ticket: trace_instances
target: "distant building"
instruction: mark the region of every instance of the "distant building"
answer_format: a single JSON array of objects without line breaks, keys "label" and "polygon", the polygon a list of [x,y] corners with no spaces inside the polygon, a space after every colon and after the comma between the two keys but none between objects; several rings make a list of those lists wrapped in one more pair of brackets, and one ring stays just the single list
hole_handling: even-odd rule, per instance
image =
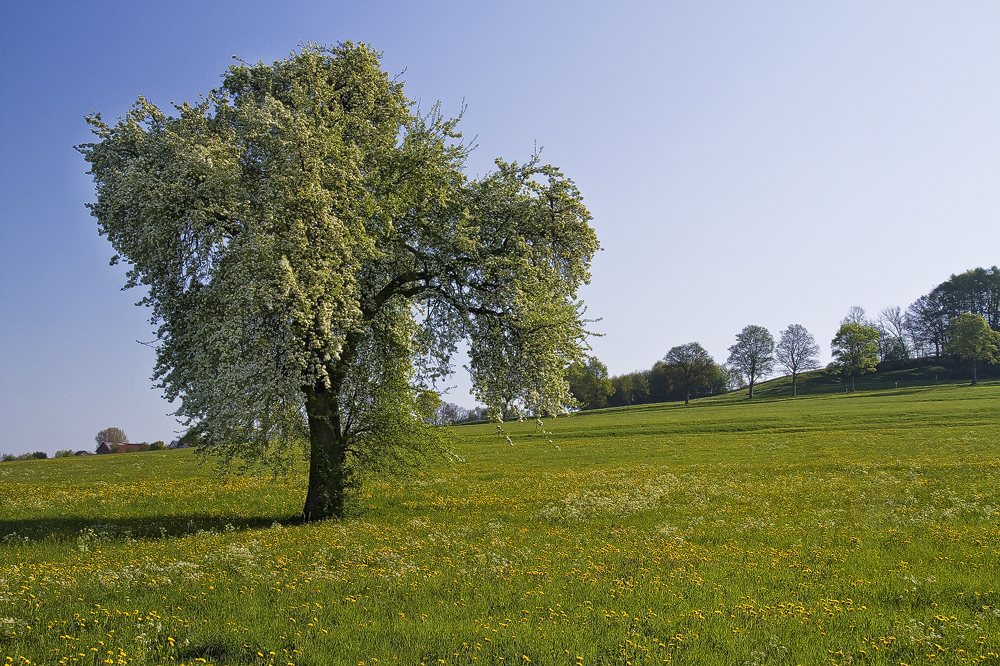
[{"label": "distant building", "polygon": [[140,444],[128,443],[122,443],[118,445],[118,452],[121,453],[140,452],[149,450],[149,445],[145,443]]},{"label": "distant building", "polygon": [[124,453],[137,452],[149,450],[149,444],[121,443],[116,445],[109,442],[103,442],[96,448],[96,454]]},{"label": "distant building", "polygon": [[73,454],[76,456],[85,456],[94,455],[90,452],[85,450],[79,450],[81,451],[77,451]]}]

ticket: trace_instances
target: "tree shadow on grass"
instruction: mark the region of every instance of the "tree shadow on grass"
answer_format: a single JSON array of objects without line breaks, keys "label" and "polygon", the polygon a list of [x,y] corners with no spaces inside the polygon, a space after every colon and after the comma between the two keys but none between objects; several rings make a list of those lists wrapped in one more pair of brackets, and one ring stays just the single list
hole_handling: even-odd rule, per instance
[{"label": "tree shadow on grass", "polygon": [[5,544],[49,540],[57,542],[85,538],[113,540],[146,539],[167,539],[202,533],[224,533],[269,527],[276,524],[286,526],[303,524],[301,515],[283,516],[247,516],[195,514],[178,514],[143,518],[82,518],[78,517],[60,518],[47,517],[19,519],[0,519],[0,545]]},{"label": "tree shadow on grass", "polygon": [[[189,634],[189,644],[176,647],[176,656],[184,663],[204,662],[251,666],[274,663],[274,657],[269,658],[265,656],[269,649],[262,644],[259,638],[255,639],[247,636],[239,637],[216,632],[199,635],[196,631]],[[289,645],[294,648],[294,640]]]}]

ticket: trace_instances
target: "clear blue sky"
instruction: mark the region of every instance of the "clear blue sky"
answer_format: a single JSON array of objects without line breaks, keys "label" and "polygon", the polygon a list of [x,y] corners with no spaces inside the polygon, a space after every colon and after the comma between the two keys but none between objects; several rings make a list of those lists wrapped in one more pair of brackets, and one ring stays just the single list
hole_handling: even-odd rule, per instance
[{"label": "clear blue sky", "polygon": [[[648,367],[674,345],[698,340],[721,362],[739,329],[752,322],[777,332],[792,322],[812,330],[828,359],[828,343],[849,306],[905,306],[953,273],[1000,261],[1000,3],[840,2],[234,2],[59,2],[0,0],[0,413],[0,453],[92,448],[97,430],[118,425],[135,441],[173,438],[178,427],[151,382],[153,333],[134,293],[122,293],[123,270],[107,266],[112,252],[84,207],[94,190],[73,145],[90,140],[83,116],[93,109],[114,120],[141,94],[160,105],[193,99],[217,85],[233,54],[252,61],[280,59],[300,42],[366,41],[383,51],[386,70],[404,73],[407,94],[427,106],[439,99],[450,115],[469,105],[461,127],[480,144],[471,161],[472,173],[488,171],[495,156],[523,161],[538,143],[546,160],[563,168],[582,190],[604,249],[594,262],[593,283],[582,292],[604,337],[593,340],[594,351],[614,374]],[[461,386],[450,399],[470,404]]]}]

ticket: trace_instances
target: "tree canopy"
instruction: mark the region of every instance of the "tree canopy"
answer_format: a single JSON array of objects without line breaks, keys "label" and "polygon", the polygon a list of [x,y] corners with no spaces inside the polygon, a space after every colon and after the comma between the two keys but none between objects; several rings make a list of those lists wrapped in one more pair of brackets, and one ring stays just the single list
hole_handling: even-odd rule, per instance
[{"label": "tree canopy", "polygon": [[663,360],[668,373],[674,384],[683,390],[685,404],[689,404],[691,392],[695,388],[709,385],[717,371],[717,366],[708,352],[697,341],[673,347],[668,351]]},{"label": "tree canopy", "polygon": [[880,356],[883,361],[906,361],[910,355],[910,348],[906,339],[907,334],[906,313],[898,306],[884,308],[880,313],[878,321],[875,327],[880,331]]},{"label": "tree canopy", "polygon": [[978,384],[977,371],[977,362],[997,363],[1000,359],[1000,333],[991,329],[983,315],[966,312],[951,319],[948,330],[948,350],[964,359],[972,362],[973,375],[972,380],[973,385]]},{"label": "tree canopy", "polygon": [[367,469],[408,461],[434,437],[421,417],[417,395],[453,370],[451,359],[462,339],[469,341],[472,390],[496,420],[503,410],[557,414],[571,402],[563,369],[581,357],[586,333],[577,287],[589,280],[590,262],[599,245],[579,190],[559,170],[533,157],[523,164],[496,160],[496,171],[472,181],[463,172],[469,147],[462,143],[456,120],[443,117],[436,106],[423,116],[381,67],[378,54],[367,45],[348,43],[333,47],[308,44],[272,65],[239,63],[227,70],[220,87],[195,104],[176,104],[172,116],[142,98],[113,126],[96,114],[87,118],[99,140],[80,147],[96,183],[97,199],[90,209],[117,254],[129,267],[126,286],[144,288],[158,340],[154,377],[169,399],[181,399],[177,414],[197,426],[204,446],[232,461],[291,460],[295,442],[309,438],[310,476],[304,512],[306,519],[343,515],[345,494]]},{"label": "tree canopy", "polygon": [[775,343],[773,337],[765,327],[754,325],[747,325],[736,337],[736,343],[729,348],[728,365],[746,378],[749,387],[748,398],[753,399],[753,389],[756,381],[765,377],[772,371],[774,364],[774,351]]},{"label": "tree canopy", "polygon": [[878,342],[880,335],[879,331],[875,328],[858,323],[849,322],[842,324],[831,343],[832,353],[834,360],[831,364],[832,368],[839,370],[842,374],[851,378],[851,391],[855,391],[855,379],[856,375],[872,372],[878,367]]},{"label": "tree canopy", "polygon": [[907,308],[905,318],[905,327],[912,341],[915,353],[919,356],[933,350],[934,357],[940,357],[947,344],[949,321],[965,313],[982,315],[992,330],[1000,332],[1000,268],[994,266],[987,269],[979,267],[952,276],[918,299]]},{"label": "tree canopy", "polygon": [[115,427],[111,427],[99,431],[95,437],[98,446],[104,443],[117,444],[127,443],[129,440],[126,434],[122,429]]},{"label": "tree canopy", "polygon": [[818,356],[820,350],[813,337],[804,326],[797,324],[791,324],[783,331],[775,348],[775,361],[792,376],[792,395],[797,396],[797,377],[799,373],[819,367]]},{"label": "tree canopy", "polygon": [[596,358],[591,357],[583,361],[573,363],[567,370],[567,379],[571,393],[582,409],[599,409],[608,405],[608,397],[615,392],[608,374],[608,368]]}]

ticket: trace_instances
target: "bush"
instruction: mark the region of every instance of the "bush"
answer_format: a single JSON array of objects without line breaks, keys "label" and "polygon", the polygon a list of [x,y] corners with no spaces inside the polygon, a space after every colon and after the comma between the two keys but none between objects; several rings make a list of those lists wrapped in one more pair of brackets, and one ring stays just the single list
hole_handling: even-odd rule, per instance
[{"label": "bush", "polygon": [[12,454],[4,454],[0,460],[0,462],[5,462],[14,461],[18,458]]},{"label": "bush", "polygon": [[40,451],[38,451],[34,453],[33,452],[32,457],[36,459],[47,459],[48,457],[47,453]]},{"label": "bush", "polygon": [[161,440],[152,442],[149,446],[149,450],[154,451],[165,450],[165,443]]},{"label": "bush", "polygon": [[54,457],[56,458],[73,457],[75,453],[71,450],[60,450],[56,452]]}]

